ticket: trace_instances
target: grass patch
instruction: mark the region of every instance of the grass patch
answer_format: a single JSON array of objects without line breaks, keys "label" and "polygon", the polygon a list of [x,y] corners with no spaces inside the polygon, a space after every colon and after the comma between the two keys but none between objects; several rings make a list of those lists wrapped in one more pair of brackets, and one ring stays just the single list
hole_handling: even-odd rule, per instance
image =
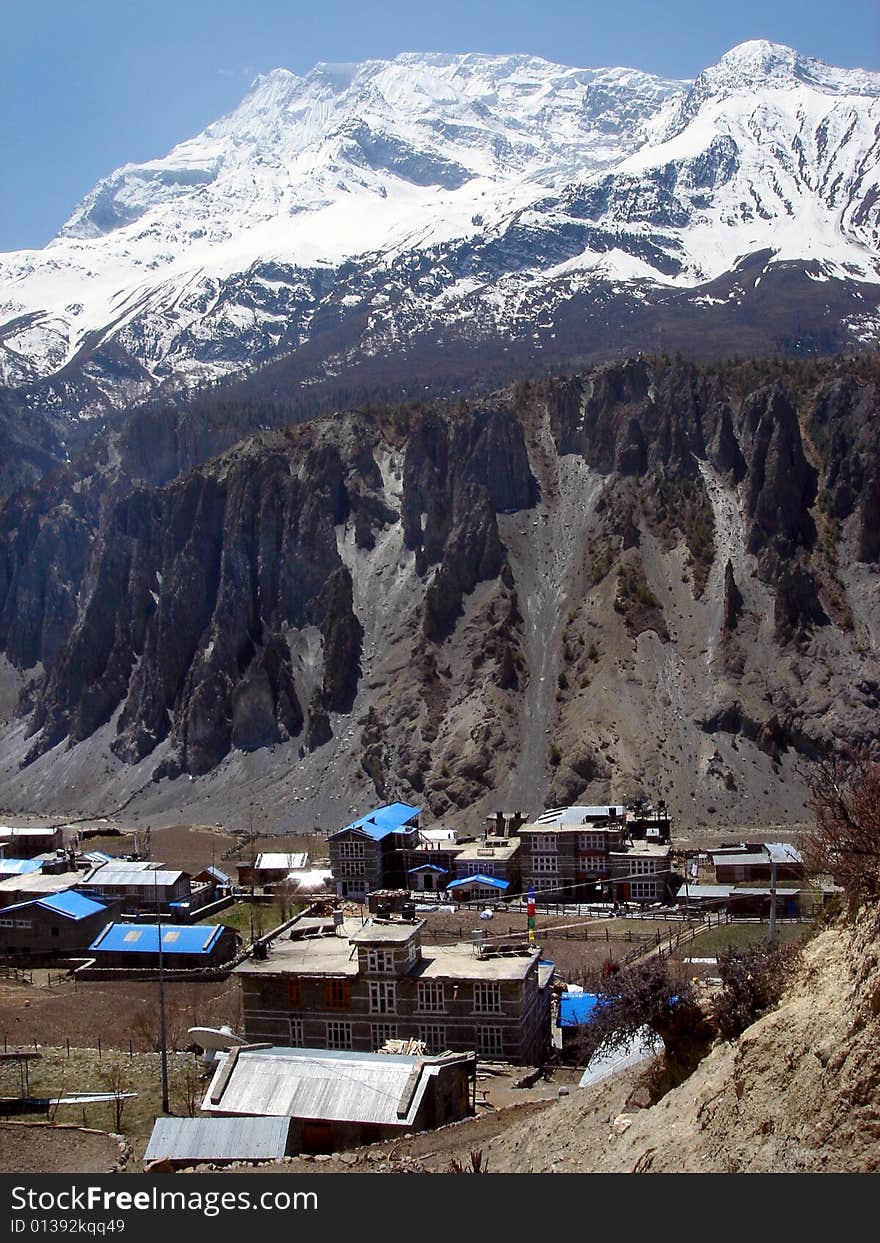
[{"label": "grass patch", "polygon": [[[155,1119],[162,1114],[161,1060],[159,1053],[127,1053],[105,1049],[100,1057],[96,1049],[58,1049],[41,1047],[42,1057],[30,1063],[30,1094],[39,1097],[55,1097],[81,1092],[132,1091],[138,1094],[121,1102],[120,1132],[131,1138],[150,1136]],[[168,1053],[169,1102],[173,1115],[193,1116],[197,1113],[210,1078],[203,1075],[200,1056],[190,1053]],[[50,1107],[49,1120],[110,1131],[116,1131],[116,1101]]]},{"label": "grass patch", "polygon": [[[685,947],[686,956],[700,956],[714,954],[729,948],[744,948],[761,943],[766,944],[769,925],[765,923],[734,923],[713,928],[697,935],[694,940]],[[776,928],[777,940],[779,944],[793,944],[806,940],[812,932],[810,923],[778,923]]]},{"label": "grass patch", "polygon": [[[233,928],[247,940],[251,939],[251,934],[258,936],[263,935],[278,927],[284,921],[279,905],[275,903],[253,903],[247,901],[236,903],[199,921],[200,924],[211,925],[221,924]],[[284,909],[288,912],[284,918],[288,918],[305,908],[302,903],[294,903]]]}]

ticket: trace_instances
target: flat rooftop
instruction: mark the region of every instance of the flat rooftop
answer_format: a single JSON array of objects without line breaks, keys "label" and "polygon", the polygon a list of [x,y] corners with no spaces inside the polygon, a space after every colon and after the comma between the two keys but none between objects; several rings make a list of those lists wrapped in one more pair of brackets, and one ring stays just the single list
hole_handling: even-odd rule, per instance
[{"label": "flat rooftop", "polygon": [[419,932],[424,925],[424,920],[415,921],[389,920],[371,918],[350,937],[351,941],[356,944],[371,944],[376,942],[404,944]]},{"label": "flat rooftop", "polygon": [[[233,969],[235,973],[246,976],[257,975],[275,976],[288,974],[358,976],[357,935],[363,929],[359,920],[343,924],[339,935],[306,936],[295,940],[277,938],[272,943],[266,960],[249,959]],[[422,947],[422,957],[405,973],[421,978],[508,980],[524,979],[539,956],[538,948],[520,953],[483,957],[477,956],[471,943],[462,942],[452,945]]]},{"label": "flat rooftop", "polygon": [[457,862],[472,860],[479,862],[493,859],[505,861],[511,858],[519,848],[521,843],[518,837],[510,838],[491,838],[467,843],[457,856]]},{"label": "flat rooftop", "polygon": [[54,874],[44,874],[37,871],[28,874],[7,876],[0,881],[0,895],[21,893],[36,896],[54,894],[68,890],[79,883],[82,874],[78,872],[69,872]]},{"label": "flat rooftop", "polygon": [[483,957],[477,957],[471,944],[463,942],[452,945],[427,947],[423,954],[422,962],[414,967],[413,972],[418,978],[500,980],[523,980],[541,956],[538,947],[520,953]]},{"label": "flat rooftop", "polygon": [[615,859],[627,859],[643,857],[667,859],[671,853],[671,845],[638,841],[629,848],[625,850],[610,852],[610,858]]}]

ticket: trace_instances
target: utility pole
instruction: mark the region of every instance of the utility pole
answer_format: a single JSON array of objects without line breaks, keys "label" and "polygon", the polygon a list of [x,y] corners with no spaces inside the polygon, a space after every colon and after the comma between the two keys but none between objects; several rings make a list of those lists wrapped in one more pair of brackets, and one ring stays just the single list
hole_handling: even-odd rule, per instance
[{"label": "utility pole", "polygon": [[777,878],[777,865],[775,859],[771,859],[771,876],[768,944],[771,948],[775,945],[776,937],[776,900]]},{"label": "utility pole", "polygon": [[167,1057],[167,1039],[164,984],[164,966],[162,936],[162,926],[159,909],[158,872],[154,870],[154,887],[158,942],[159,984],[159,1034],[161,1065],[162,1093],[162,1109],[164,1114],[170,1114]]}]

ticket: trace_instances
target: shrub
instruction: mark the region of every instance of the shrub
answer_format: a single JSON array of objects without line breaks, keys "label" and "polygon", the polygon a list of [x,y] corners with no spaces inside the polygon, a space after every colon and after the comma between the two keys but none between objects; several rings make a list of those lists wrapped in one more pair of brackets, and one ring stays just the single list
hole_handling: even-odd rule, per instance
[{"label": "shrub", "polygon": [[842,886],[851,904],[880,899],[880,764],[863,754],[847,756],[836,756],[819,761],[805,774],[810,792],[808,804],[814,815],[814,825],[802,840],[801,847],[808,870],[813,874],[828,873]]},{"label": "shrub", "polygon": [[612,1052],[623,1048],[647,1028],[662,1040],[664,1048],[663,1075],[654,1077],[655,1097],[684,1080],[690,1074],[707,1051],[714,1036],[714,1028],[697,1001],[694,988],[681,969],[671,970],[666,959],[654,957],[609,974],[599,974],[586,987],[600,998],[591,1020],[583,1029],[581,1052],[588,1059],[598,1052]]},{"label": "shrub", "polygon": [[718,971],[723,985],[713,1001],[713,1016],[722,1039],[731,1040],[777,1004],[799,948],[791,945],[753,945],[745,948],[731,948],[718,954]]}]

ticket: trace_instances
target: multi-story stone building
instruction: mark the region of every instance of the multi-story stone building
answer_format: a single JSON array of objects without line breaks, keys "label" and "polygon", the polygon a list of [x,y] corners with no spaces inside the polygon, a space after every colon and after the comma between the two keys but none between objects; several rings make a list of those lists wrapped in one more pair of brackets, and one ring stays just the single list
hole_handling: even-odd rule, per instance
[{"label": "multi-story stone building", "polygon": [[625,849],[613,852],[609,856],[612,873],[613,896],[616,901],[664,902],[672,898],[671,847],[667,844],[636,841],[627,844]]},{"label": "multi-story stone building", "polygon": [[521,847],[520,839],[515,837],[487,837],[481,840],[467,844],[457,855],[454,862],[455,878],[452,888],[457,892],[466,891],[467,897],[477,899],[507,896],[520,892],[521,882],[519,859]]},{"label": "multi-story stone building", "polygon": [[519,861],[523,889],[533,888],[538,896],[553,901],[588,901],[606,896],[611,875],[610,852],[621,849],[625,833],[625,807],[616,805],[600,806],[574,806],[546,811],[534,821],[519,828],[518,835],[521,846]]},{"label": "multi-story stone building", "polygon": [[420,809],[406,804],[394,803],[377,809],[328,836],[329,855],[337,896],[362,901],[371,890],[407,888],[407,851],[417,843]]},{"label": "multi-story stone building", "polygon": [[423,947],[420,939],[424,921],[374,918],[340,924],[305,918],[294,926],[292,939],[273,942],[267,959],[245,962],[235,969],[242,982],[245,1033],[251,1041],[314,1048],[377,1050],[389,1039],[417,1038],[425,1043],[429,1052],[474,1050],[482,1057],[529,1065],[541,1064],[550,1041],[550,988],[553,964],[540,962],[540,950],[519,945],[500,950],[465,943]]},{"label": "multi-story stone building", "polygon": [[428,830],[420,829],[405,850],[406,885],[411,890],[421,892],[441,892],[455,876],[455,859],[466,847],[465,843],[460,841],[456,829],[434,828]]}]

